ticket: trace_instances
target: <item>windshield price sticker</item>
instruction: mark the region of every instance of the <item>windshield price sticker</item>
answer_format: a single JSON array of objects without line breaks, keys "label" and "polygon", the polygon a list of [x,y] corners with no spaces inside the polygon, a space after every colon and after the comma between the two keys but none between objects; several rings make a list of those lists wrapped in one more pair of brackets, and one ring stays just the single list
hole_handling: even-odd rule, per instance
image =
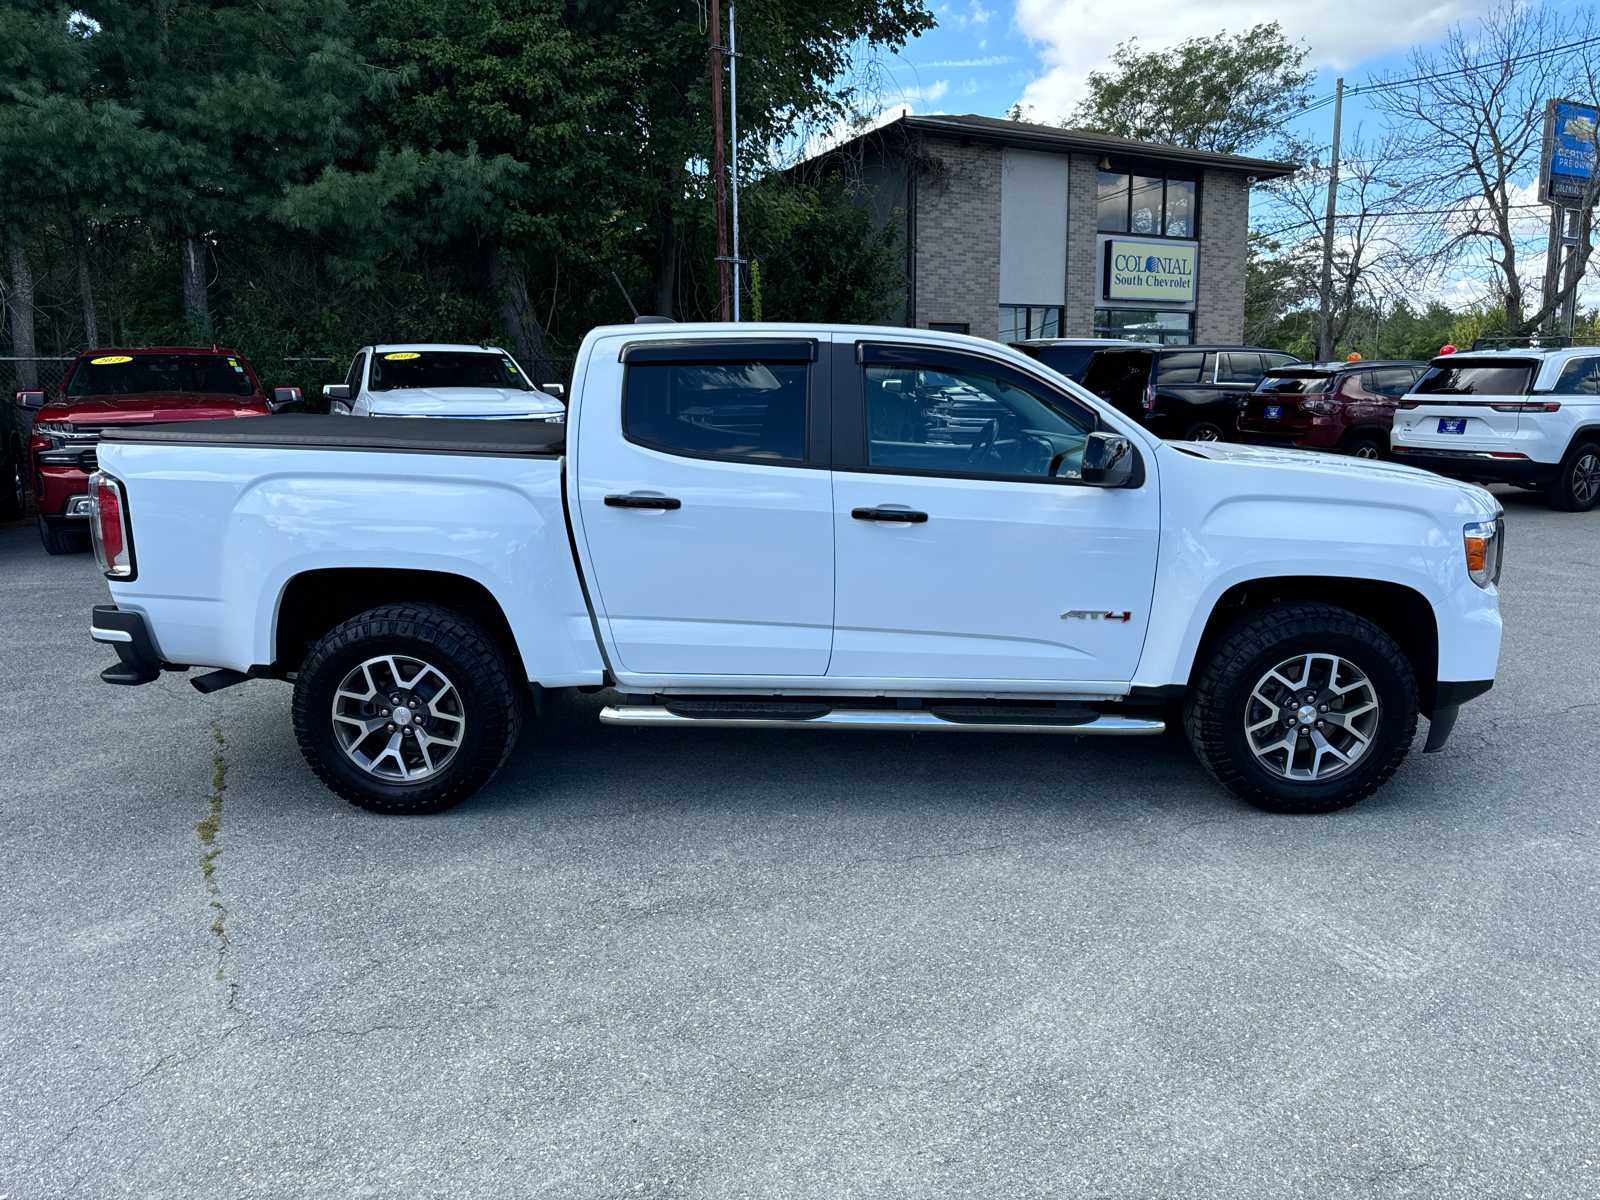
[{"label": "windshield price sticker", "polygon": [[108,356],[98,357],[91,360],[91,365],[111,365],[132,362],[132,357],[124,355]]},{"label": "windshield price sticker", "polygon": [[416,352],[397,352],[384,355],[385,361],[397,361],[412,360],[420,358],[420,353]]}]

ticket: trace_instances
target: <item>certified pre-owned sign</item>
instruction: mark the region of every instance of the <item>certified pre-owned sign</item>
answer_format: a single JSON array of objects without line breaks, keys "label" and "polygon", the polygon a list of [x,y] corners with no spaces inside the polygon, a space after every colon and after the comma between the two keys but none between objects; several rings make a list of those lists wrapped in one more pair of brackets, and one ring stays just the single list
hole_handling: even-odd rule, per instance
[{"label": "certified pre-owned sign", "polygon": [[1106,243],[1106,298],[1117,300],[1191,302],[1195,299],[1194,288],[1197,248],[1194,244],[1126,241],[1112,239]]}]

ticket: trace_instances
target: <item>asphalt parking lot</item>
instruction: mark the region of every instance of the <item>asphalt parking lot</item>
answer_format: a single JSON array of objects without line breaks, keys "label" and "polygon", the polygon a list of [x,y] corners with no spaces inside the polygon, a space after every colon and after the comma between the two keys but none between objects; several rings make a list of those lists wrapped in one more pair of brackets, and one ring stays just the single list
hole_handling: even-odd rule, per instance
[{"label": "asphalt parking lot", "polygon": [[292,741],[288,684],[255,682],[203,698],[177,675],[131,690],[98,681],[112,652],[87,640],[87,611],[107,593],[90,557],[47,558],[30,526],[0,530],[4,954],[0,959],[0,1198],[29,1197],[1033,1197],[1136,1200],[1200,1197],[1576,1197],[1600,1195],[1599,670],[1600,514],[1552,514],[1532,495],[1503,488],[1510,529],[1502,599],[1508,629],[1497,688],[1467,707],[1444,754],[1412,757],[1377,797],[1334,816],[1286,819],[1247,808],[1209,781],[1179,735],[1147,740],[611,729],[593,719],[604,697],[562,698],[480,796],[437,818],[383,819],[350,807],[317,784]]}]

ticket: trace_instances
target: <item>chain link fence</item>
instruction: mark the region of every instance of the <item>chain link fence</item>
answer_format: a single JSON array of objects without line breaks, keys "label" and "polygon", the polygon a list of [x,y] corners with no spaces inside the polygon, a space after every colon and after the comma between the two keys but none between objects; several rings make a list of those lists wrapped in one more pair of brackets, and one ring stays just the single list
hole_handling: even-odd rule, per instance
[{"label": "chain link fence", "polygon": [[52,395],[60,386],[66,370],[75,356],[62,357],[34,358],[0,357],[0,395],[8,397],[24,387],[41,389]]}]

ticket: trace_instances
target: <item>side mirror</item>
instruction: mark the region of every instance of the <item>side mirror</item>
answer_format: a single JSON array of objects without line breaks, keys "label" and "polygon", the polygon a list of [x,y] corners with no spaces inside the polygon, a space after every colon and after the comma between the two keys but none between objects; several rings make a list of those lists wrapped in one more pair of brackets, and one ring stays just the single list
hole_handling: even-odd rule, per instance
[{"label": "side mirror", "polygon": [[268,409],[273,413],[277,413],[291,407],[299,405],[302,400],[302,390],[298,387],[274,387],[273,396]]},{"label": "side mirror", "polygon": [[325,384],[322,389],[324,397],[331,400],[350,400],[351,391],[350,384]]},{"label": "side mirror", "polygon": [[546,383],[538,385],[538,389],[556,398],[564,401],[565,395],[565,390],[564,386],[558,383]]},{"label": "side mirror", "polygon": [[1134,449],[1129,439],[1120,435],[1102,432],[1089,433],[1084,447],[1080,477],[1083,483],[1096,487],[1117,488],[1126,486],[1133,478],[1135,459]]},{"label": "side mirror", "polygon": [[45,392],[41,390],[22,390],[15,393],[15,404],[26,410],[35,411],[44,407],[47,398]]}]

